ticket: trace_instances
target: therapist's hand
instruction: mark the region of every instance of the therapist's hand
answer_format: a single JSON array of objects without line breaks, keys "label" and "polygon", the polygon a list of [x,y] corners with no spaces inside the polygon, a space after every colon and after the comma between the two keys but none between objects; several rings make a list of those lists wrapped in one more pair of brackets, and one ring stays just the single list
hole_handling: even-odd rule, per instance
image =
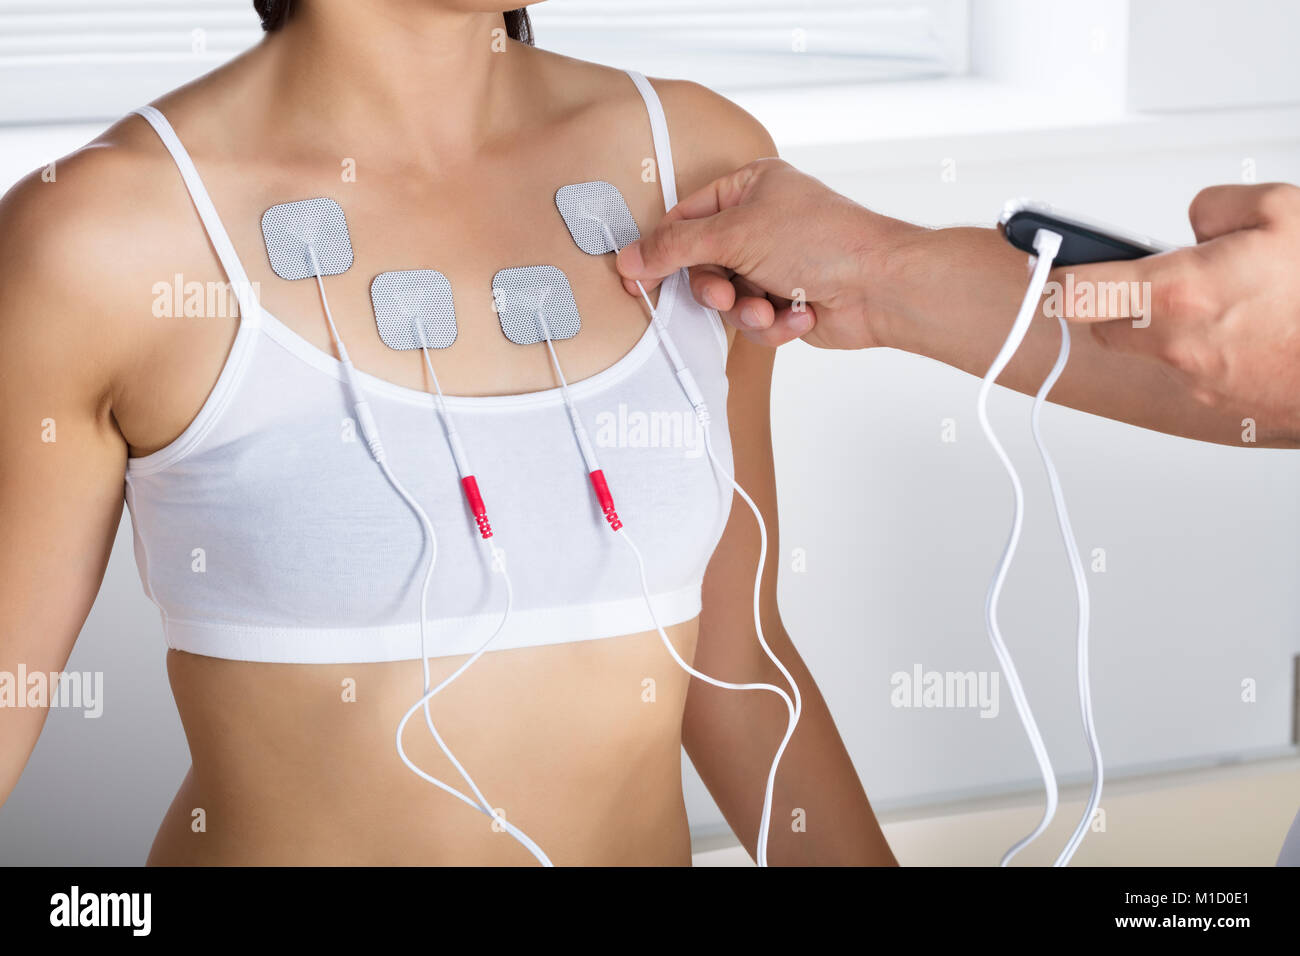
[{"label": "therapist's hand", "polygon": [[648,289],[680,268],[690,267],[692,292],[698,302],[717,309],[730,324],[760,344],[776,346],[802,336],[813,345],[832,348],[863,348],[878,344],[871,331],[870,310],[864,287],[870,268],[867,241],[878,242],[894,228],[912,228],[869,211],[780,160],[763,158],[721,178],[679,202],[652,233],[622,249],[617,266],[630,293],[638,294],[633,280],[641,280]]},{"label": "therapist's hand", "polygon": [[1060,279],[1072,271],[1076,282],[1150,282],[1149,320],[1094,320],[1093,334],[1109,350],[1157,359],[1188,387],[1196,398],[1210,406],[1233,404],[1248,414],[1286,420],[1300,428],[1300,187],[1278,184],[1212,186],[1197,195],[1188,212],[1198,245],[1141,260],[1063,268],[1053,274]]}]

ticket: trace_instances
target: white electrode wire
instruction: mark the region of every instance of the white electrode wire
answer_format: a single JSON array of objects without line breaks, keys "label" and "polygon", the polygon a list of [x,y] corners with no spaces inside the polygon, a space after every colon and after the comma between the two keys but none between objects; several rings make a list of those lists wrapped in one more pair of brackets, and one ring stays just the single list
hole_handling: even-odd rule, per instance
[{"label": "white electrode wire", "polygon": [[1045,792],[1045,807],[1043,817],[1033,831],[1006,851],[1000,862],[1000,866],[1007,866],[1012,858],[1041,834],[1054,816],[1058,801],[1057,783],[1048,754],[1013,661],[1001,633],[997,617],[997,606],[1006,577],[1018,543],[1023,522],[1024,496],[1018,473],[994,432],[988,418],[988,398],[994,384],[1022,343],[1039,309],[1040,299],[1061,240],[1059,235],[1040,229],[1035,236],[1033,245],[1038,255],[1026,293],[1011,330],[981,383],[977,398],[977,416],[985,436],[1006,470],[1013,488],[1014,510],[1011,531],[986,598],[985,615],[988,635],[1005,677],[1018,715],[1037,761]]},{"label": "white electrode wire", "polygon": [[[787,731],[780,744],[768,775],[757,843],[756,861],[759,866],[767,866],[767,847],[774,794],[776,770],[797,722],[796,704],[783,689],[767,683],[733,683],[711,677],[691,666],[679,654],[659,621],[652,604],[643,556],[628,533],[625,521],[616,532],[627,543],[637,562],[643,599],[655,629],[672,658],[687,674],[713,686],[729,690],[764,690],[777,694],[785,704],[788,712]],[[539,307],[537,317],[564,400],[576,425],[579,417],[569,395],[568,384],[551,341],[549,327]],[[763,639],[760,627],[759,640],[764,650],[794,687],[793,679]],[[766,532],[760,519],[761,552],[758,573],[761,578],[766,551]],[[759,598],[756,585],[754,608],[756,625],[759,620]],[[711,459],[716,463],[705,423],[705,440]],[[754,507],[748,496],[741,490],[742,496]]]},{"label": "white electrode wire", "polygon": [[[554,865],[532,838],[499,815],[488,799],[446,744],[433,722],[429,704],[434,696],[457,679],[488,650],[505,628],[513,609],[513,585],[506,566],[504,553],[486,539],[482,539],[487,547],[489,569],[498,571],[502,576],[506,592],[506,602],[502,617],[495,630],[479,648],[436,688],[430,688],[431,680],[429,662],[422,645],[424,695],[404,716],[397,729],[397,748],[402,761],[422,779],[441,784],[410,761],[402,748],[401,739],[406,725],[415,709],[422,706],[427,728],[441,750],[473,792],[478,801],[475,808],[492,819],[523,846],[546,868]],[[435,388],[435,399],[449,442],[456,444],[456,432],[437,376],[432,364],[428,346],[421,323],[415,322],[425,364]]]},{"label": "white electrode wire", "polygon": [[[764,814],[760,826],[757,857],[759,865],[765,866],[770,825],[770,810],[777,769],[802,714],[801,693],[793,676],[766,642],[761,620],[761,588],[767,549],[767,532],[761,512],[746,491],[725,468],[715,454],[711,439],[711,418],[701,396],[691,394],[687,388],[687,397],[695,409],[703,434],[707,453],[716,475],[723,477],[748,506],[757,523],[760,535],[760,554],[755,576],[753,611],[757,640],[765,654],[773,663],[791,688],[794,704],[791,720],[776,753],[769,775]],[[651,322],[684,389],[687,381],[693,381],[667,329],[641,280],[634,280],[651,318]],[[615,254],[621,251],[612,231],[602,219],[592,217],[599,224]]]},{"label": "white electrode wire", "polygon": [[552,343],[549,337],[549,328],[545,328],[545,320],[542,318],[543,325],[546,331],[547,336],[544,341],[547,347],[553,368],[557,376],[560,385],[562,396],[566,404],[570,404],[570,399],[567,381],[563,373],[556,353]]},{"label": "white electrode wire", "polygon": [[[431,682],[428,659],[424,657],[424,678],[425,694],[415,706],[422,704],[427,727],[441,750],[461,775],[479,801],[478,809],[494,819],[538,860],[544,866],[554,866],[537,844],[521,830],[498,816],[489,800],[447,746],[433,723],[429,703],[435,695],[458,678],[485,653],[505,629],[513,609],[513,585],[506,566],[504,553],[488,539],[480,539],[485,543],[488,554],[488,566],[502,575],[506,592],[506,603],[501,620],[492,634],[465,662],[436,688],[430,689]],[[419,335],[424,362],[435,389],[435,399],[449,442],[455,445],[458,441],[455,427],[437,376],[432,364],[428,346],[421,323],[417,321],[414,325]],[[397,731],[399,749],[404,726],[414,708],[403,719]],[[418,772],[423,778],[428,779],[428,775]]]},{"label": "white electrode wire", "polygon": [[[770,810],[778,767],[796,728],[802,712],[801,694],[792,674],[766,642],[761,620],[761,588],[767,552],[767,532],[761,512],[748,494],[716,457],[711,438],[711,418],[701,399],[688,393],[688,397],[695,409],[701,426],[707,453],[715,473],[723,478],[744,501],[756,520],[760,535],[760,552],[755,578],[753,598],[753,613],[758,643],[791,688],[794,703],[792,715],[769,772],[763,817],[760,826],[757,857],[759,865],[766,866],[767,845],[770,826]],[[649,313],[656,332],[680,380],[684,373],[689,373],[667,329],[641,280],[634,280]],[[612,231],[602,219],[596,219],[616,255],[620,250]]]},{"label": "white electrode wire", "polygon": [[764,690],[776,694],[786,704],[788,715],[788,729],[769,771],[766,786],[756,854],[758,866],[768,866],[766,856],[777,766],[790,736],[795,720],[795,704],[782,688],[766,683],[734,683],[714,678],[699,671],[684,660],[673,645],[654,610],[650,595],[643,556],[624,526],[617,533],[625,542],[635,557],[644,601],[656,631],[673,659],[688,675],[716,687],[729,690]]},{"label": "white electrode wire", "polygon": [[[490,810],[491,806],[477,785],[447,746],[433,723],[429,703],[434,695],[430,690],[431,679],[429,662],[422,638],[421,653],[423,670],[424,712],[426,725],[441,750],[475,794],[483,808]],[[436,391],[435,399],[449,442],[454,440],[455,430],[446,407],[440,384],[431,362],[421,322],[415,321],[414,325],[420,338],[422,355]],[[505,579],[507,598],[505,614],[497,628],[485,643],[442,687],[448,684],[466,670],[468,665],[477,659],[503,630],[508,619],[513,602],[512,587],[502,559],[500,566]],[[489,570],[496,566],[496,549],[489,544]],[[399,739],[402,730],[399,726]]]},{"label": "white electrode wire", "polygon": [[1072,528],[1058,474],[1040,433],[1040,413],[1049,393],[1066,367],[1070,350],[1070,332],[1065,319],[1058,317],[1062,339],[1056,363],[1036,394],[1031,412],[1031,430],[1047,474],[1061,534],[1075,584],[1077,607],[1076,664],[1081,713],[1092,764],[1092,785],[1090,795],[1081,817],[1071,837],[1055,862],[1055,866],[1066,866],[1085,837],[1101,798],[1104,774],[1101,750],[1094,722],[1090,681],[1089,642],[1090,602],[1085,572]]},{"label": "white electrode wire", "polygon": [[[506,612],[494,633],[462,666],[434,690],[430,690],[430,672],[427,654],[426,627],[428,593],[437,559],[437,538],[426,512],[400,482],[390,467],[376,431],[374,435],[366,435],[373,454],[385,478],[420,521],[430,554],[421,588],[420,607],[420,643],[425,694],[407,713],[399,724],[396,743],[400,759],[417,775],[493,819],[527,849],[545,866],[551,866],[550,861],[530,838],[507,821],[499,817],[437,732],[429,715],[427,703],[436,693],[449,684],[483,653],[504,627],[512,601],[512,591],[503,561],[499,567],[506,581],[507,595]],[[411,714],[423,705],[429,728],[443,753],[466,781],[479,799],[479,804],[460,791],[416,767],[405,754],[401,741],[402,733]],[[353,396],[354,403],[363,403],[350,358],[332,315],[314,247],[308,248],[323,309]],[[363,430],[374,427],[362,422]]]},{"label": "white electrode wire", "polygon": [[413,322],[419,336],[421,350],[426,368],[429,374],[435,389],[435,398],[441,418],[449,435],[455,431],[451,421],[450,413],[445,404],[445,398],[438,378],[432,364],[429,349],[422,325],[420,321]]},{"label": "white electrode wire", "polygon": [[[492,819],[529,851],[544,866],[553,866],[552,862],[533,840],[503,817],[498,815],[485,796],[462,769],[461,772],[479,799],[477,804],[463,794],[430,775],[412,762],[403,748],[402,741],[405,727],[417,710],[424,708],[427,717],[429,701],[458,678],[484,654],[501,633],[511,613],[513,602],[513,588],[504,560],[489,543],[488,547],[493,559],[493,566],[502,574],[506,590],[506,605],[500,623],[488,639],[454,671],[435,687],[426,690],[425,694],[409,708],[399,723],[396,734],[396,745],[399,756],[407,767],[419,777],[458,797],[475,809]],[[443,744],[439,735],[430,721],[429,727],[444,753],[455,763],[455,759]],[[428,681],[426,668],[426,686]]]},{"label": "white electrode wire", "polygon": [[[313,266],[313,274],[318,290],[324,313],[341,362],[347,367],[351,368],[351,360],[332,315],[314,247],[310,245],[307,247]],[[349,374],[349,385],[354,385]],[[354,401],[361,396],[353,395]]]},{"label": "white electrode wire", "polygon": [[729,481],[733,489],[745,502],[757,520],[760,537],[760,551],[755,577],[753,612],[759,644],[767,657],[773,662],[792,689],[793,699],[786,730],[771,763],[766,785],[763,815],[761,821],[756,855],[760,866],[767,866],[767,851],[770,832],[771,815],[777,771],[801,716],[802,701],[798,686],[793,676],[771,649],[765,639],[761,624],[761,582],[765,567],[767,548],[767,533],[760,511],[748,494],[723,467],[717,458],[712,443],[710,427],[706,422],[702,428],[706,452],[719,473]]}]

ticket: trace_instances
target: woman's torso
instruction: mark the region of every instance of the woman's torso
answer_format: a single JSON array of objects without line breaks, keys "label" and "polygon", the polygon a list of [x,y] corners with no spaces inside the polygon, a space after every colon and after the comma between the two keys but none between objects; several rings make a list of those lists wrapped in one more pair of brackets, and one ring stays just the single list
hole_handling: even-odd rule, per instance
[{"label": "woman's torso", "polygon": [[[392,352],[376,337],[368,294],[370,278],[389,269],[437,268],[448,276],[455,292],[460,335],[454,348],[433,358],[448,395],[487,396],[541,391],[555,386],[544,351],[506,342],[492,312],[490,282],[497,268],[552,263],[568,275],[584,318],[583,333],[556,348],[570,380],[584,380],[616,366],[645,342],[647,315],[618,285],[610,257],[588,257],[574,246],[554,209],[554,189],[569,182],[606,179],[619,187],[643,229],[664,211],[658,180],[643,181],[644,158],[656,156],[644,107],[626,77],[530,52],[549,100],[525,105],[527,132],[461,155],[424,157],[422,166],[359,144],[355,156],[305,145],[298,153],[246,129],[221,128],[222,112],[250,79],[235,74],[160,103],[185,141],[265,310],[292,339],[327,356],[331,347],[313,283],[278,280],[267,266],[257,222],[272,204],[319,195],[335,196],[346,211],[357,258],[349,273],[327,280],[333,312],[358,368],[407,390],[427,389],[419,352]],[[528,862],[531,857],[491,821],[415,777],[398,761],[393,730],[422,687],[419,663],[408,659],[307,664],[225,659],[171,650],[168,670],[194,763],[156,840],[151,862],[396,863]],[[680,727],[687,681],[653,630],[596,640],[565,639],[488,653],[435,700],[431,711],[441,733],[491,801],[542,845],[556,863],[683,863],[690,858],[680,786]],[[117,417],[138,458],[167,450],[208,402],[240,326],[233,318],[170,316],[142,335],[138,384],[121,395]],[[166,225],[129,255],[181,283],[224,280],[176,175],[157,169]],[[280,483],[264,475],[236,491],[277,503],[266,519],[294,506],[293,481],[328,484],[331,475],[307,473],[290,459]],[[411,759],[438,778],[461,785],[423,726],[415,721],[404,738]],[[613,480],[639,467],[624,424],[607,450]],[[142,490],[143,473],[132,486],[136,507],[184,499],[203,483]],[[725,406],[725,339],[711,327],[715,418]],[[688,661],[695,641],[695,620],[681,620],[667,631]],[[620,385],[614,381],[589,410],[619,416]],[[464,658],[437,656],[431,665],[435,684]],[[547,569],[535,556],[509,565],[516,577]],[[692,546],[704,559],[720,526],[703,529]],[[689,456],[697,473],[708,466],[689,446],[675,450],[676,468]],[[627,502],[627,513],[650,521],[654,503]],[[652,555],[665,570],[673,539],[668,534]],[[267,454],[253,432],[240,462]],[[492,433],[468,408],[461,430]],[[452,540],[438,560],[472,561]],[[147,128],[133,132],[141,150],[159,151]],[[193,543],[204,555],[204,581],[218,581],[203,541]],[[623,82],[623,91],[597,96],[587,86]],[[497,518],[508,555],[511,527]],[[581,460],[573,448],[571,465],[581,482]],[[310,387],[339,385],[324,375]],[[237,533],[229,558],[241,559]],[[248,520],[238,507],[227,521]],[[573,101],[552,102],[558,89]],[[713,517],[724,520],[727,497]]]},{"label": "woman's torso", "polygon": [[[150,864],[355,865],[531,865],[531,856],[489,819],[413,775],[396,756],[392,735],[403,713],[419,694],[421,675],[416,661],[353,665],[290,665],[237,662],[168,651],[168,672],[191,752],[192,766],[155,839]],[[680,729],[687,679],[652,633],[611,640],[560,644],[487,654],[434,701],[435,726],[497,810],[536,841],[556,865],[681,865],[690,862],[690,849],[681,786]],[[466,789],[417,718],[404,735],[409,758],[433,776]],[[669,628],[674,644],[688,661],[694,646],[694,623]],[[430,663],[436,683],[464,658],[437,658]]]}]

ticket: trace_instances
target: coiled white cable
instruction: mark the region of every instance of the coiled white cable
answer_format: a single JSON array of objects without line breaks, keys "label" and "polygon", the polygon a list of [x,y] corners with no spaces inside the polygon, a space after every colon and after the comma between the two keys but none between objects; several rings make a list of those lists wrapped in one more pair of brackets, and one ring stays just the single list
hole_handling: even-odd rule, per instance
[{"label": "coiled white cable", "polygon": [[1090,603],[1086,577],[1071,524],[1058,474],[1040,433],[1040,413],[1048,395],[1066,366],[1070,349],[1070,332],[1065,318],[1058,317],[1062,339],[1056,363],[1035,396],[1031,412],[1031,430],[1048,478],[1060,532],[1070,565],[1076,592],[1077,616],[1076,651],[1076,669],[1082,720],[1092,765],[1092,783],[1090,795],[1076,828],[1055,862],[1055,866],[1067,866],[1085,836],[1100,802],[1104,775],[1101,751],[1094,722],[1090,683],[1089,645]]},{"label": "coiled white cable", "polygon": [[988,418],[988,398],[994,383],[1021,345],[1038,311],[1040,299],[1061,241],[1059,234],[1039,229],[1032,243],[1038,255],[1027,290],[1011,330],[981,383],[977,398],[977,415],[984,434],[1007,473],[1013,489],[1014,507],[1012,527],[987,595],[985,607],[986,626],[991,643],[1005,677],[1018,715],[1037,761],[1045,792],[1045,807],[1043,816],[1033,831],[1006,851],[1000,862],[1000,866],[1007,866],[1015,855],[1045,831],[1054,816],[1058,801],[1057,783],[1048,754],[1012,658],[1002,636],[998,622],[997,609],[1005,579],[1018,544],[1023,522],[1024,496],[1019,476],[1006,452],[994,433]]},{"label": "coiled white cable", "polygon": [[[513,592],[504,560],[499,558],[497,550],[489,544],[490,558],[489,567],[500,571],[505,582],[507,599],[503,617],[491,636],[455,671],[436,688],[430,688],[431,678],[426,638],[428,593],[437,559],[437,537],[426,512],[400,482],[388,464],[377,425],[357,379],[355,369],[332,315],[314,247],[307,245],[324,313],[342,365],[361,429],[372,455],[388,482],[420,521],[429,555],[421,588],[420,605],[420,645],[424,694],[407,712],[399,723],[396,733],[396,747],[399,757],[412,772],[486,815],[521,844],[544,866],[552,866],[551,862],[537,844],[522,831],[497,813],[434,727],[429,708],[429,701],[468,669],[488,648],[504,628],[511,612]],[[424,708],[427,726],[438,746],[478,798],[478,802],[419,768],[407,756],[402,745],[403,731],[412,714],[419,708]],[[428,363],[427,346],[424,357]]]}]

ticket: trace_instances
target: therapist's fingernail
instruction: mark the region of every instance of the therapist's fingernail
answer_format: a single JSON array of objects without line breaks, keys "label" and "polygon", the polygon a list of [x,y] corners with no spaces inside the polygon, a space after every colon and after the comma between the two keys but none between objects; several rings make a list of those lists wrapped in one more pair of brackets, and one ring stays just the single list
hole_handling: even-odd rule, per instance
[{"label": "therapist's fingernail", "polygon": [[742,324],[751,329],[756,329],[761,327],[761,319],[756,308],[751,306],[747,306],[741,309],[740,317]]},{"label": "therapist's fingernail", "polygon": [[707,288],[702,292],[702,297],[706,306],[716,310],[721,308],[720,304],[713,290]]},{"label": "therapist's fingernail", "polygon": [[623,274],[633,277],[639,276],[643,268],[643,260],[640,250],[636,244],[630,244],[622,249],[617,256],[617,263],[619,271]]}]

